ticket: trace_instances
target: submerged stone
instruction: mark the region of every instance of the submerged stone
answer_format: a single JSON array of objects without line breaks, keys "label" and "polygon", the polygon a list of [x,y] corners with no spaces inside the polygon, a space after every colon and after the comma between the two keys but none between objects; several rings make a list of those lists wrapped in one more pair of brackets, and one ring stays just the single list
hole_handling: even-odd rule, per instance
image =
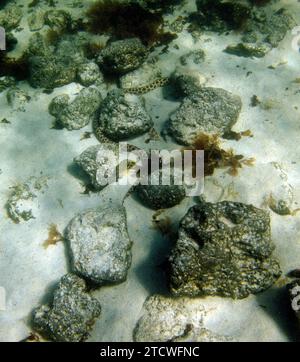
[{"label": "submerged stone", "polygon": [[61,342],[77,342],[84,341],[88,336],[88,334],[96,318],[100,317],[101,309],[100,303],[87,292],[84,280],[73,274],[67,274],[62,277],[58,286],[54,293],[52,305],[43,305],[34,310],[33,317],[34,326],[36,330],[48,336],[51,340]]},{"label": "submerged stone", "polygon": [[101,131],[105,136],[114,141],[118,141],[127,139],[141,135],[147,132],[153,125],[151,118],[146,111],[139,97],[135,95],[127,94],[120,90],[114,90],[109,93],[101,105],[99,112],[99,117],[95,125],[97,132]]},{"label": "submerged stone", "polygon": [[169,134],[175,138],[179,143],[187,145],[192,144],[197,136],[202,133],[209,134],[218,134],[222,135],[231,130],[232,127],[238,119],[242,107],[242,103],[240,97],[220,88],[203,87],[187,97],[185,97],[179,109],[170,117],[169,128]]},{"label": "submerged stone", "polygon": [[215,295],[240,299],[267,289],[277,280],[281,273],[279,264],[272,256],[274,246],[271,241],[270,220],[268,213],[251,205],[224,201],[215,204],[211,203],[202,203],[191,208],[180,223],[178,240],[169,260],[170,266],[170,288],[173,295],[177,296],[186,295],[190,296]]},{"label": "submerged stone", "polygon": [[120,283],[126,280],[128,270],[131,264],[131,242],[128,235],[126,220],[126,213],[124,207],[108,207],[103,209],[94,209],[86,211],[74,217],[69,224],[66,231],[66,238],[69,243],[70,252],[72,257],[72,269],[81,276],[99,285],[110,283]]},{"label": "submerged stone", "polygon": [[248,57],[255,57],[260,58],[265,56],[271,49],[271,47],[265,44],[261,44],[253,43],[255,44],[249,43],[238,43],[240,44],[233,45],[229,45],[225,50],[225,52],[239,56]]},{"label": "submerged stone", "polygon": [[98,62],[103,69],[108,72],[112,73],[123,74],[133,70],[139,67],[145,60],[148,53],[147,49],[138,38],[133,38],[129,39],[114,41],[101,51],[98,58]]},{"label": "submerged stone", "polygon": [[97,88],[91,87],[87,88],[83,88],[78,95],[70,104],[66,105],[67,98],[60,96],[52,101],[49,107],[49,112],[56,115],[58,124],[70,130],[76,130],[84,127],[91,121],[96,117],[96,113],[100,106],[102,99],[100,91]]}]

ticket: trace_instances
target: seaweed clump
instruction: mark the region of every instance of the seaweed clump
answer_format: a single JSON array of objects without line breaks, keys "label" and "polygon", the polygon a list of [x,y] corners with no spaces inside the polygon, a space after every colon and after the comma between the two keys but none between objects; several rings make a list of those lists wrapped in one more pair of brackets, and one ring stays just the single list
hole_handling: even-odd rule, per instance
[{"label": "seaweed clump", "polygon": [[150,45],[158,43],[167,43],[177,36],[174,34],[168,33],[163,31],[163,17],[161,13],[154,13],[136,3],[124,3],[120,1],[110,0],[100,0],[89,8],[87,15],[89,20],[88,23],[88,30],[93,33],[100,34],[108,34],[119,40],[134,37],[138,37],[146,45]]},{"label": "seaweed clump", "polygon": [[234,153],[233,149],[225,150],[221,147],[220,140],[219,136],[215,134],[211,135],[203,133],[200,133],[195,139],[190,150],[194,151],[193,160],[196,160],[196,151],[203,150],[204,152],[204,176],[212,176],[216,168],[228,168],[228,173],[232,176],[237,176],[239,170],[244,166],[253,166],[255,159],[251,158],[245,159],[243,155],[239,155]]}]

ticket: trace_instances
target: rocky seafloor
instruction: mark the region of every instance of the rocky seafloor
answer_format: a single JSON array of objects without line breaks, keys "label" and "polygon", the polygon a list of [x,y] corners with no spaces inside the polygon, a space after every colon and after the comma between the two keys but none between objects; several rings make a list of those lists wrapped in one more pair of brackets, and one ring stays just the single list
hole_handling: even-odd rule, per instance
[{"label": "rocky seafloor", "polygon": [[[174,341],[299,341],[300,193],[299,101],[300,97],[300,5],[296,0],[242,1],[204,0],[133,0],[115,1],[11,0],[0,4],[0,26],[6,31],[6,49],[0,51],[0,341]],[[130,150],[185,150],[204,150],[204,192],[192,198],[182,185],[104,185],[104,181],[123,166],[117,159],[119,142],[128,142]]]}]

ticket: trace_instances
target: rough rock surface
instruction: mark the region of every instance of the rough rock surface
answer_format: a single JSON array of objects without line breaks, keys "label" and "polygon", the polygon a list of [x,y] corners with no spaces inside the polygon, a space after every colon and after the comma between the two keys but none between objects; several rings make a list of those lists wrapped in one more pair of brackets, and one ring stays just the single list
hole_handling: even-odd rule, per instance
[{"label": "rough rock surface", "polygon": [[22,111],[24,111],[26,105],[30,99],[30,98],[26,92],[17,87],[13,87],[9,89],[6,96],[7,96],[7,100],[9,105],[15,110]]},{"label": "rough rock surface", "polygon": [[257,293],[270,287],[281,274],[279,263],[271,256],[274,246],[271,241],[270,230],[270,221],[268,213],[251,205],[224,201],[216,204],[208,203],[202,203],[191,208],[181,222],[179,230],[179,237],[170,257],[170,288],[173,295],[186,295],[190,296],[207,295],[216,295],[235,298],[244,298],[253,293]]},{"label": "rough rock surface", "polygon": [[135,95],[127,94],[120,90],[114,90],[109,93],[102,103],[100,108],[98,121],[95,124],[95,128],[101,131],[105,136],[114,141],[118,141],[141,135],[148,131],[153,125],[151,118],[146,111],[139,97]]},{"label": "rough rock surface", "polygon": [[4,27],[5,30],[8,31],[15,29],[19,24],[22,18],[23,13],[20,7],[14,4],[8,4],[4,9],[0,11],[0,26]]},{"label": "rough rock surface", "polygon": [[291,305],[291,309],[295,312],[296,316],[297,317],[299,321],[299,326],[300,324],[300,279],[296,279],[298,280],[295,280],[287,286],[287,288],[290,298]]},{"label": "rough rock surface", "polygon": [[240,97],[220,88],[203,87],[197,92],[185,98],[177,111],[171,115],[169,125],[169,132],[179,143],[188,145],[193,143],[194,139],[201,133],[212,134],[223,134],[231,130],[232,127],[238,119],[241,110],[242,104]]},{"label": "rough rock surface", "polygon": [[[74,159],[75,163],[77,163],[88,175],[90,179],[91,183],[96,190],[100,190],[105,187],[109,180],[114,174],[118,165],[118,148],[116,144],[110,143],[102,143],[95,146],[91,146],[87,149],[79,156]],[[110,153],[112,157],[107,157]]]},{"label": "rough rock surface", "polygon": [[224,341],[231,340],[223,336],[216,335],[203,327],[203,319],[205,315],[205,311],[203,307],[186,298],[173,299],[157,295],[155,295],[147,299],[143,308],[143,314],[136,326],[133,337],[136,342],[203,342]]},{"label": "rough rock surface", "polygon": [[83,64],[78,67],[77,72],[77,76],[79,83],[83,85],[84,86],[89,86],[93,84],[97,81],[102,82],[103,80],[103,76],[99,69],[98,65],[96,63],[92,62],[88,62]]},{"label": "rough rock surface", "polygon": [[108,72],[112,73],[123,74],[127,72],[131,71],[139,67],[143,63],[147,56],[148,52],[147,48],[143,45],[139,39],[135,38],[121,40],[113,42],[101,51],[98,58],[98,62],[103,69]]},{"label": "rough rock surface", "polygon": [[54,114],[61,109],[61,113],[56,114],[57,120],[57,124],[70,130],[76,130],[81,128],[85,126],[94,119],[100,106],[102,99],[100,91],[97,88],[91,87],[87,88],[83,88],[73,101],[65,107],[62,107],[68,99],[59,96],[50,103],[49,110],[50,114]]},{"label": "rough rock surface", "polygon": [[62,342],[77,342],[85,340],[88,336],[89,331],[96,318],[100,317],[101,307],[98,301],[86,292],[86,286],[84,280],[73,274],[68,274],[62,277],[58,286],[54,293],[53,302],[51,306],[43,305],[34,310],[33,317],[33,322],[36,330],[46,335],[52,340]]},{"label": "rough rock surface", "polygon": [[66,232],[66,237],[69,243],[70,250],[72,257],[72,261],[73,270],[77,273],[98,285],[109,283],[119,283],[125,281],[127,276],[127,272],[131,264],[131,242],[127,233],[126,216],[125,209],[121,207],[110,207],[103,209],[95,209],[86,211],[74,217],[68,226]]}]

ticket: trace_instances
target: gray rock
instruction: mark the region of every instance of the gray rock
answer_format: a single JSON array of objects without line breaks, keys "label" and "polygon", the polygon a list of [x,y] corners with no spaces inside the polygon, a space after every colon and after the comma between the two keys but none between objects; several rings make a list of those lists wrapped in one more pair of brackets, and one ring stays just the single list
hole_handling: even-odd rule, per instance
[{"label": "gray rock", "polygon": [[33,13],[28,17],[28,24],[30,31],[37,31],[41,29],[44,25],[44,12],[43,10],[38,8],[39,9],[35,9]]},{"label": "gray rock", "polygon": [[182,67],[177,67],[177,68],[171,77],[171,81],[176,91],[178,92],[179,96],[192,96],[200,91],[205,84],[206,80],[205,76],[195,69]]},{"label": "gray rock", "polygon": [[299,327],[300,325],[300,279],[296,279],[298,280],[295,280],[291,283],[287,285],[287,289],[289,294],[291,306],[291,310],[295,313],[296,316],[299,321]]},{"label": "gray rock", "polygon": [[17,87],[13,87],[9,89],[6,96],[7,96],[7,100],[9,105],[15,110],[22,111],[24,111],[26,105],[30,99],[30,98],[26,92]]},{"label": "gray rock", "polygon": [[0,77],[0,93],[7,89],[8,88],[12,87],[16,85],[16,81],[13,77],[9,76],[2,76],[4,77]]},{"label": "gray rock", "polygon": [[185,189],[183,185],[174,185],[173,178],[170,179],[170,185],[162,185],[161,183],[158,185],[151,184],[150,176],[148,185],[142,185],[140,184],[136,186],[136,191],[138,196],[144,205],[156,210],[161,209],[170,208],[178,204],[186,197],[186,193]]},{"label": "gray rock", "polygon": [[[104,188],[116,171],[116,167],[118,166],[118,148],[116,144],[112,143],[102,143],[96,146],[92,146],[87,149],[79,156],[74,159],[75,163],[77,163],[88,175],[90,179],[91,183],[96,190],[100,190]],[[111,157],[107,156],[111,153]]]},{"label": "gray rock", "polygon": [[93,62],[88,62],[90,63],[85,63],[79,66],[77,70],[77,76],[79,83],[83,85],[84,86],[89,86],[93,84],[97,81],[99,82],[103,82],[103,76],[99,69],[98,65],[97,64]]},{"label": "gray rock", "polygon": [[30,76],[29,80],[31,85],[36,88],[40,87],[41,88],[52,89],[56,87],[60,87],[64,85],[68,84],[74,81],[76,76],[76,65],[73,63],[71,58],[67,59],[63,59],[53,54],[41,56],[33,56],[29,58],[29,62]]},{"label": "gray rock", "polygon": [[75,216],[68,226],[66,232],[66,237],[69,243],[70,250],[72,257],[72,267],[75,272],[98,285],[109,283],[120,283],[126,280],[128,270],[131,264],[131,242],[129,238],[127,230],[125,209],[122,207],[109,207],[102,209],[95,209],[89,210]]},{"label": "gray rock", "polygon": [[169,298],[159,295],[155,295],[148,298],[144,304],[143,309],[143,315],[139,320],[134,331],[134,341],[139,342],[197,342],[230,341],[231,339],[224,336],[216,335],[204,328],[203,321],[206,312],[203,306],[196,301],[188,298]]},{"label": "gray rock", "polygon": [[98,120],[95,124],[95,128],[103,133],[107,137],[112,140],[117,141],[128,139],[146,133],[153,125],[151,118],[147,113],[139,97],[135,95],[127,94],[120,90],[114,90],[108,94],[101,105]]},{"label": "gray rock", "polygon": [[225,50],[226,53],[233,54],[238,56],[249,57],[254,57],[261,58],[265,56],[271,49],[272,48],[268,45],[263,43],[237,43],[239,44],[231,45],[227,46]]},{"label": "gray rock", "polygon": [[53,301],[51,306],[43,305],[34,310],[33,317],[34,326],[36,330],[46,335],[53,341],[66,342],[79,342],[85,340],[96,318],[100,317],[101,307],[97,299],[93,298],[86,290],[86,286],[84,280],[73,274],[67,274],[62,277],[58,286],[54,293]]},{"label": "gray rock", "polygon": [[181,144],[187,145],[192,144],[194,140],[200,133],[213,134],[219,134],[221,135],[231,130],[232,127],[238,119],[241,110],[242,104],[240,97],[220,88],[203,87],[197,92],[186,97],[183,101],[179,109],[170,117],[169,128],[169,133]]},{"label": "gray rock", "polygon": [[65,29],[69,27],[72,19],[70,13],[64,10],[50,10],[46,12],[44,18],[45,24],[46,24],[51,28],[60,30]]},{"label": "gray rock", "polygon": [[9,31],[15,29],[19,24],[22,18],[23,13],[22,12],[21,8],[15,4],[8,4],[4,9],[0,11],[0,26],[1,26],[7,31]]},{"label": "gray rock", "polygon": [[53,98],[49,105],[48,110],[51,115],[57,117],[61,114],[64,109],[68,106],[70,99],[69,95],[65,94],[61,94]]},{"label": "gray rock", "polygon": [[[61,125],[69,130],[76,130],[85,127],[91,121],[94,119],[100,106],[102,99],[100,91],[97,88],[91,87],[87,88],[83,88],[75,99],[69,105],[62,109],[61,113],[57,114],[57,124]],[[57,104],[60,102],[64,103],[64,98],[60,98],[55,100],[54,104],[51,104],[50,111],[56,113],[56,110],[61,107]]]},{"label": "gray rock", "polygon": [[172,252],[169,260],[170,264],[170,288],[173,295],[177,296],[186,295],[190,296],[213,295],[236,298],[245,298],[251,293],[255,294],[269,288],[277,280],[281,273],[279,263],[271,256],[274,246],[271,241],[270,220],[268,213],[251,205],[224,201],[216,204],[204,203],[191,208],[181,222],[179,229],[179,237],[175,247]]},{"label": "gray rock", "polygon": [[185,66],[190,64],[192,63],[196,64],[200,64],[204,62],[205,58],[205,54],[204,50],[200,49],[193,51],[191,51],[181,56],[180,59],[181,65]]},{"label": "gray rock", "polygon": [[108,72],[112,73],[123,74],[127,72],[131,71],[139,67],[143,63],[146,58],[148,52],[147,48],[143,45],[139,39],[135,38],[121,40],[113,42],[101,51],[98,58],[98,62],[103,69]]}]

